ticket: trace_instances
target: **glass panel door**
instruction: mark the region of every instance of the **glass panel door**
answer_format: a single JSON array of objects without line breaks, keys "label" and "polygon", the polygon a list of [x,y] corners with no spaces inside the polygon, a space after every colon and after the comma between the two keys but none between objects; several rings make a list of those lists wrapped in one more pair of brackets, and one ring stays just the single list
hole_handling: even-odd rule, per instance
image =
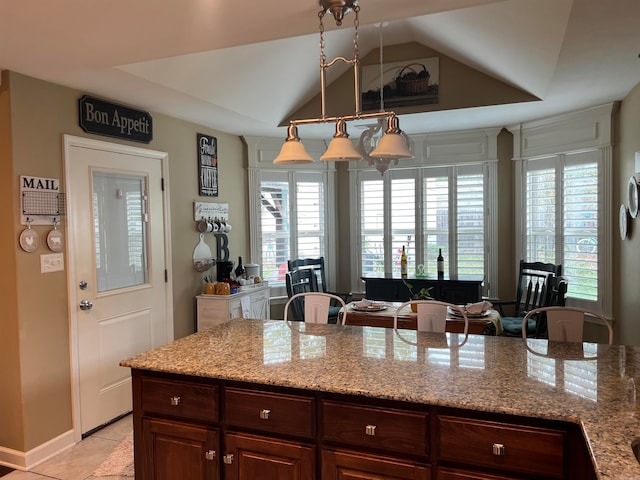
[{"label": "glass panel door", "polygon": [[148,279],[147,214],[146,176],[140,176],[97,171],[93,171],[92,175],[96,276],[97,291],[102,292],[146,284]]}]

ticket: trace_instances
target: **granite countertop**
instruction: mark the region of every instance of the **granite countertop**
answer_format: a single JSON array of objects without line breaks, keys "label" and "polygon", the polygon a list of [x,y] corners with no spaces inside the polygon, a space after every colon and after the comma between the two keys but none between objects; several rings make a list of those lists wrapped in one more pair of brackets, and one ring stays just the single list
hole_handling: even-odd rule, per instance
[{"label": "granite countertop", "polygon": [[465,341],[462,335],[430,333],[370,327],[322,325],[255,320],[233,320],[204,332],[200,332],[122,361],[121,366],[139,369],[372,397],[566,421],[581,424],[599,478],[616,479],[640,478],[640,467],[629,444],[640,434],[640,409],[636,408],[634,375],[640,375],[640,347],[558,343],[541,340],[523,341],[517,338],[471,335]]}]

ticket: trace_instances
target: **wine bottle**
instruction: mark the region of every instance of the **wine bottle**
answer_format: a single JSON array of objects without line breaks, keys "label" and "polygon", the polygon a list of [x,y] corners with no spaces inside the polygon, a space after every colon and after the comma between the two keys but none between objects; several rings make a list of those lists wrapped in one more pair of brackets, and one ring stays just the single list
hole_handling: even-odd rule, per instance
[{"label": "wine bottle", "polygon": [[437,273],[438,279],[443,279],[444,277],[444,269],[445,271],[444,264],[444,258],[442,254],[442,250],[440,247],[439,252],[439,254],[437,258]]},{"label": "wine bottle", "polygon": [[401,261],[401,277],[406,279],[407,275],[407,257],[405,249],[405,248],[404,244],[402,248]]},{"label": "wine bottle", "polygon": [[242,257],[238,257],[238,264],[235,270],[236,278],[240,278],[244,275],[245,271],[245,269],[242,263]]}]

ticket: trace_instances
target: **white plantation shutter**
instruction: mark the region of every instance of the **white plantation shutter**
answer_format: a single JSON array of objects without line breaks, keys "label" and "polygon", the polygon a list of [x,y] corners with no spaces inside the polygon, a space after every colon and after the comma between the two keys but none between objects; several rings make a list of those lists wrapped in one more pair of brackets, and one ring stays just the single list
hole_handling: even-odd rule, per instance
[{"label": "white plantation shutter", "polygon": [[485,231],[484,177],[481,169],[476,167],[477,172],[473,174],[472,169],[461,169],[457,179],[457,253],[458,275],[480,275],[484,273]]},{"label": "white plantation shutter", "polygon": [[385,256],[384,245],[384,227],[385,223],[384,208],[384,187],[382,178],[372,180],[365,180],[360,183],[360,206],[361,246],[361,268],[362,274],[384,274],[385,270],[384,263]]},{"label": "white plantation shutter", "polygon": [[417,264],[423,264],[428,275],[436,275],[436,259],[441,248],[445,259],[445,270],[452,275],[462,274],[485,275],[485,215],[485,173],[481,163],[457,167],[425,167],[410,169],[394,170],[382,178],[377,172],[361,172],[358,176],[361,250],[361,271],[363,275],[391,273],[394,277],[400,277],[400,255],[404,245],[407,251],[409,276],[415,275]]},{"label": "white plantation shutter", "polygon": [[324,210],[325,201],[324,190],[322,182],[316,181],[300,181],[296,183],[297,195],[297,204],[296,208],[298,239],[298,249],[297,258],[316,258],[323,256],[325,231]]},{"label": "white plantation shutter", "polygon": [[290,240],[291,232],[289,183],[285,181],[274,181],[264,180],[260,183],[261,205],[262,255],[262,272],[265,280],[272,281],[284,281],[284,274],[280,266],[286,263],[290,256]]},{"label": "white plantation shutter", "polygon": [[599,301],[599,234],[599,209],[601,203],[599,181],[598,152],[593,150],[526,161],[525,205],[526,215],[526,260],[562,264],[564,277],[568,279],[568,297],[593,304]]},{"label": "white plantation shutter", "polygon": [[400,277],[400,259],[403,245],[405,246],[407,261],[408,272],[415,272],[416,244],[416,183],[414,178],[397,178],[393,177],[391,181],[391,226],[392,272],[393,276]]},{"label": "white plantation shutter", "polygon": [[449,248],[449,234],[450,228],[449,224],[450,174],[450,169],[445,168],[430,169],[425,172],[424,185],[424,217],[425,271],[428,275],[437,275],[436,261],[440,248],[445,259],[445,275],[449,270],[450,253]]},{"label": "white plantation shutter", "polygon": [[527,261],[538,261],[546,263],[556,263],[556,209],[556,173],[554,167],[548,167],[550,161],[531,162],[531,168],[536,169],[527,171],[526,180],[526,238],[527,252],[526,257]]},{"label": "white plantation shutter", "polygon": [[591,152],[568,156],[564,170],[563,192],[564,196],[563,229],[564,245],[563,274],[569,278],[568,289],[569,296],[586,300],[596,301],[598,297],[598,200],[598,167]]},{"label": "white plantation shutter", "polygon": [[324,256],[326,236],[325,231],[326,187],[323,174],[309,173],[296,174],[288,172],[265,172],[260,182],[261,208],[261,247],[262,269],[265,280],[276,282],[284,282],[287,269],[287,261],[292,258],[314,257]]}]

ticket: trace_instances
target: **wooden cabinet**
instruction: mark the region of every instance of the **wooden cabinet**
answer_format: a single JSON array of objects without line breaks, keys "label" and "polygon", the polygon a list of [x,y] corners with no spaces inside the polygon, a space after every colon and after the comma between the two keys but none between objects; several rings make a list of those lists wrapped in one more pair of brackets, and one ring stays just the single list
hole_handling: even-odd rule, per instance
[{"label": "wooden cabinet", "polygon": [[257,285],[251,286],[238,293],[230,295],[199,295],[196,297],[197,307],[197,330],[200,331],[235,318],[270,319],[270,291],[267,283],[262,283]]},{"label": "wooden cabinet", "polygon": [[306,443],[241,433],[232,432],[225,435],[224,480],[311,480],[316,478],[316,449],[314,445]]},{"label": "wooden cabinet", "polygon": [[[411,284],[414,292],[418,292],[421,288],[430,288],[432,297],[438,300],[455,304],[462,304],[478,302],[482,297],[482,290],[483,278],[476,276],[462,276],[452,279],[447,278],[442,280],[425,278],[412,278],[406,279],[407,283]],[[361,277],[365,284],[365,294],[367,299],[387,301],[399,301],[403,302],[409,300],[409,292],[407,287],[400,278],[375,278]]]},{"label": "wooden cabinet", "polygon": [[514,479],[593,480],[595,475],[579,426],[552,421],[348,395],[296,390],[289,388],[160,373],[133,369],[135,456],[136,480],[206,479],[245,480],[379,480],[392,478],[398,480],[499,480]]},{"label": "wooden cabinet", "polygon": [[157,480],[173,480],[178,479],[201,480],[214,480],[219,478],[219,459],[220,455],[218,430],[199,425],[152,418],[142,418],[142,448],[144,465],[143,470],[144,474],[139,475],[138,462],[136,464],[136,478],[147,478]]}]

